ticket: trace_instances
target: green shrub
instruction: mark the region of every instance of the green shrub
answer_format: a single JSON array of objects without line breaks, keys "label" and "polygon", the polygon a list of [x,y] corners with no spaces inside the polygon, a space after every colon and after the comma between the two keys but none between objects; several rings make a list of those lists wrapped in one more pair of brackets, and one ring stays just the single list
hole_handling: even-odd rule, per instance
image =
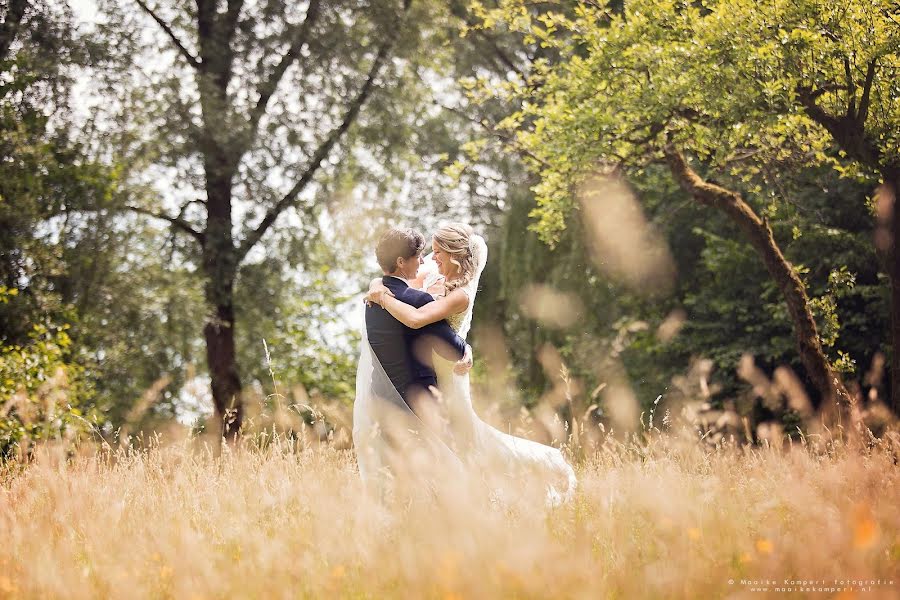
[{"label": "green shrub", "polygon": [[[48,440],[61,440],[72,442],[91,427],[91,420],[96,421],[96,414],[87,419],[83,413],[84,407],[89,405],[93,393],[85,378],[83,368],[71,360],[71,340],[67,332],[69,325],[35,324],[28,336],[29,341],[26,345],[0,344],[0,458],[7,458],[14,454],[26,455],[33,442]],[[17,290],[0,286],[0,303],[17,294]]]}]

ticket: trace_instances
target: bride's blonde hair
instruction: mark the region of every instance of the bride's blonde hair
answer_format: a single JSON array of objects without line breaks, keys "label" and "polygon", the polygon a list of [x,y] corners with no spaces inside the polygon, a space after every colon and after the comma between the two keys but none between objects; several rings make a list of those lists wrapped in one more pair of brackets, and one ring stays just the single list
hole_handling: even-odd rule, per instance
[{"label": "bride's blonde hair", "polygon": [[450,223],[440,227],[433,235],[434,242],[440,249],[450,255],[450,262],[458,267],[459,277],[445,282],[445,288],[447,293],[470,282],[475,275],[476,265],[473,243],[474,232],[471,226],[464,223]]}]

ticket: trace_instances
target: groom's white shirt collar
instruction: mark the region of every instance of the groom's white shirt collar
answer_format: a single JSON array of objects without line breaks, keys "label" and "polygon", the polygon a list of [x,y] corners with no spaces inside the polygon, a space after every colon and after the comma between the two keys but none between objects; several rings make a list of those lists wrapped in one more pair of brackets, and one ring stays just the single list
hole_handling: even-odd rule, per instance
[{"label": "groom's white shirt collar", "polygon": [[386,275],[383,277],[389,277],[394,278],[399,280],[407,285],[409,285],[408,281],[405,279],[401,278],[397,276],[391,275]]}]

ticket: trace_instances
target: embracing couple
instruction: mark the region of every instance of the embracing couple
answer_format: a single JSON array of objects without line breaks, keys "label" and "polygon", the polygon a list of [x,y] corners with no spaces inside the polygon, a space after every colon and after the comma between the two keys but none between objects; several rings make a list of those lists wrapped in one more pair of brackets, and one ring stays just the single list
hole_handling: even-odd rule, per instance
[{"label": "embracing couple", "polygon": [[373,281],[366,296],[365,322],[358,370],[353,435],[362,480],[380,487],[387,479],[440,477],[457,481],[482,481],[493,495],[516,495],[526,482],[538,488],[549,506],[571,500],[577,482],[573,470],[558,449],[501,432],[481,420],[473,410],[468,372],[472,365],[472,349],[465,342],[471,323],[476,292],[487,257],[486,241],[466,224],[454,223],[438,228],[431,241],[431,254],[424,258],[425,238],[413,229],[391,228],[379,239],[375,253],[385,277]]}]

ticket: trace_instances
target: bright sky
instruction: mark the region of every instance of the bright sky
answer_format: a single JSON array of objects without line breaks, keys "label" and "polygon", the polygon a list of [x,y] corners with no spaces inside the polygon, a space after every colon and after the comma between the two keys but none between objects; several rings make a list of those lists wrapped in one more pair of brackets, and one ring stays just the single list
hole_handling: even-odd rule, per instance
[{"label": "bright sky", "polygon": [[75,13],[78,19],[83,22],[94,22],[96,19],[98,10],[95,0],[69,0],[69,4]]}]

